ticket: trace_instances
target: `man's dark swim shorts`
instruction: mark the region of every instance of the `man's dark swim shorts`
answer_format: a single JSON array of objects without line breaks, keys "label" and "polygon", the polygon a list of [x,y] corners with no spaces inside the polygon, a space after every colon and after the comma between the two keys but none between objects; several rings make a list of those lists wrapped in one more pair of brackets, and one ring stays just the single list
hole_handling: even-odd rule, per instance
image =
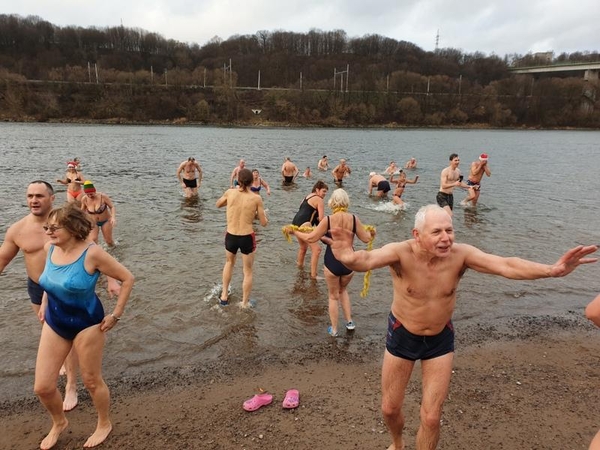
[{"label": "man's dark swim shorts", "polygon": [[42,301],[42,297],[44,292],[44,290],[39,284],[35,282],[29,277],[27,280],[27,290],[32,303],[36,305],[41,305]]},{"label": "man's dark swim shorts", "polygon": [[192,180],[186,179],[184,177],[183,181],[186,187],[189,188],[194,188],[198,187],[197,184],[197,180],[195,179],[190,179]]},{"label": "man's dark swim shorts", "polygon": [[391,355],[412,361],[421,360],[426,360],[442,356],[448,353],[454,352],[454,332],[451,320],[440,333],[434,336],[421,336],[413,334],[404,328],[400,322],[390,313],[388,319],[388,327],[386,343],[386,348]]},{"label": "man's dark swim shorts", "polygon": [[449,194],[439,191],[436,197],[436,200],[439,206],[442,207],[449,206],[452,211],[453,207],[453,194]]},{"label": "man's dark swim shorts", "polygon": [[386,180],[381,180],[377,185],[377,189],[378,191],[382,191],[385,193],[389,192],[391,190],[389,182]]},{"label": "man's dark swim shorts", "polygon": [[248,255],[255,251],[256,245],[255,233],[247,235],[241,236],[226,233],[225,240],[225,246],[226,250],[236,255],[239,249],[242,254]]}]

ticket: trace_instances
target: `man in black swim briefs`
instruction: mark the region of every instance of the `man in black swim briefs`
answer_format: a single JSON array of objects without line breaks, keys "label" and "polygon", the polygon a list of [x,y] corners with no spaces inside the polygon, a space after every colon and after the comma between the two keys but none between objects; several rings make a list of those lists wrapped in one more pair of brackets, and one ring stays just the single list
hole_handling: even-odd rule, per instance
[{"label": "man in black swim briefs", "polygon": [[256,244],[253,223],[257,217],[264,228],[268,223],[261,196],[255,194],[250,190],[253,180],[252,172],[245,168],[238,171],[238,186],[234,189],[228,189],[216,203],[217,208],[226,206],[227,225],[225,238],[226,260],[223,271],[223,287],[220,302],[221,306],[226,306],[230,302],[227,297],[235,263],[237,251],[241,250],[244,269],[243,291],[241,307],[246,308],[250,306],[250,295],[252,287],[252,275]]},{"label": "man in black swim briefs", "polygon": [[466,207],[470,202],[470,206],[475,207],[476,206],[480,195],[481,181],[484,175],[491,177],[491,171],[488,164],[488,154],[482,152],[477,161],[475,161],[471,164],[469,176],[466,183],[469,188],[469,195],[460,204]]},{"label": "man in black swim briefs", "polygon": [[281,169],[281,173],[283,178],[284,185],[289,185],[293,183],[298,175],[299,174],[299,170],[295,164],[291,160],[289,157],[286,157]]},{"label": "man in black swim briefs", "polygon": [[198,195],[198,189],[202,181],[203,174],[202,169],[194,157],[189,157],[186,161],[182,162],[178,168],[176,174],[179,181],[182,186],[184,193],[187,198]]},{"label": "man in black swim briefs", "polygon": [[450,216],[452,216],[453,202],[453,188],[458,187],[467,188],[467,185],[462,181],[462,177],[458,168],[460,160],[456,153],[452,153],[449,158],[449,166],[442,170],[440,180],[440,188],[435,200],[439,206],[445,209]]},{"label": "man in black swim briefs", "polygon": [[580,246],[568,251],[552,266],[517,258],[507,258],[485,253],[471,245],[455,243],[452,217],[439,205],[426,205],[416,213],[412,239],[387,245],[370,251],[354,251],[352,247],[353,235],[349,230],[331,228],[332,239],[323,238],[339,261],[350,269],[362,272],[388,266],[393,280],[393,300],[388,321],[388,333],[382,368],[382,411],[392,439],[391,449],[404,449],[403,435],[404,419],[402,408],[406,389],[416,360],[421,360],[422,382],[421,421],[416,440],[416,449],[435,449],[439,440],[442,407],[448,393],[454,353],[454,333],[451,320],[454,309],[458,284],[467,269],[512,279],[525,280],[565,276],[582,264],[596,262],[597,258],[585,257],[598,250],[597,246]]},{"label": "man in black swim briefs", "polygon": [[390,183],[385,177],[374,172],[369,173],[369,188],[368,192],[371,196],[374,188],[377,188],[377,197],[382,198],[387,197],[387,193],[391,190]]},{"label": "man in black swim briefs", "polygon": [[[34,312],[37,317],[42,302],[43,288],[37,283],[45,267],[46,257],[44,246],[49,239],[48,235],[43,228],[53,207],[53,202],[55,198],[53,187],[47,182],[41,180],[37,180],[30,183],[27,189],[27,204],[30,210],[29,214],[11,226],[7,230],[4,241],[0,249],[0,274],[19,252],[23,253],[27,276],[27,289]],[[77,367],[77,357],[68,357],[65,365],[67,378],[63,407],[65,411],[73,409],[77,404],[77,387],[76,383]],[[109,280],[109,295],[117,294],[120,286],[113,280]]]}]

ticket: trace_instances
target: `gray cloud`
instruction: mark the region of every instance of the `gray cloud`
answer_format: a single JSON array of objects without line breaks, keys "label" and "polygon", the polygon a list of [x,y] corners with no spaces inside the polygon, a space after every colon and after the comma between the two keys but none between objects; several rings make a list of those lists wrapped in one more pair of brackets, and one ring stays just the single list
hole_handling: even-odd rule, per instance
[{"label": "gray cloud", "polygon": [[95,26],[100,27],[122,25],[160,33],[167,38],[203,45],[216,35],[224,39],[234,35],[254,34],[258,30],[280,30],[306,32],[313,28],[324,30],[343,29],[350,37],[368,34],[378,34],[396,39],[412,42],[426,50],[434,50],[437,30],[440,35],[440,47],[453,47],[470,53],[478,51],[488,54],[526,53],[552,50],[556,53],[599,50],[600,44],[596,37],[600,14],[600,3],[596,0],[580,0],[576,2],[561,0],[511,0],[484,2],[472,0],[460,0],[456,2],[445,0],[333,0],[326,2],[319,0],[252,0],[248,1],[232,0],[118,0],[90,1],[84,2],[69,0],[24,0],[8,4],[8,0],[0,0],[1,10],[9,14],[36,15],[57,25]]}]

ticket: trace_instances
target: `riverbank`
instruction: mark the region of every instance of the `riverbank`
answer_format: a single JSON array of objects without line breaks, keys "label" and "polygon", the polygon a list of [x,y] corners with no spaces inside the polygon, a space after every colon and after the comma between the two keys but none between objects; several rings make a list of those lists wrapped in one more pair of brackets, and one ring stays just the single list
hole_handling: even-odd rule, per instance
[{"label": "riverbank", "polygon": [[468,123],[457,125],[442,125],[430,126],[426,125],[414,126],[393,122],[374,125],[361,125],[341,123],[335,124],[330,122],[320,124],[310,123],[282,122],[267,120],[254,119],[247,121],[221,122],[205,122],[191,121],[184,117],[171,120],[159,120],[137,121],[118,117],[106,119],[75,119],[71,118],[39,120],[35,117],[26,117],[14,118],[0,117],[0,122],[15,123],[41,123],[64,124],[97,125],[166,126],[219,127],[250,128],[278,128],[311,129],[333,128],[340,129],[406,129],[413,130],[417,129],[478,130],[549,130],[590,131],[599,130],[597,128],[562,127],[518,126],[495,127],[487,123]]},{"label": "riverbank", "polygon": [[[106,449],[304,449],[386,449],[390,442],[380,411],[380,373],[384,339],[349,345],[351,338],[325,339],[322,345],[290,350],[282,354],[264,354],[223,358],[211,365],[199,367],[188,366],[140,376],[108,380],[113,395],[112,416],[115,429],[101,448]],[[563,318],[522,318],[487,326],[457,324],[457,348],[450,394],[444,408],[440,449],[585,449],[599,426],[600,339],[597,331],[576,313]],[[27,398],[0,406],[3,433],[0,437],[0,449],[36,448],[50,426],[46,413],[31,394]],[[87,395],[82,393],[80,405],[68,415],[71,427],[60,438],[56,449],[79,449],[95,424],[94,410]],[[421,391],[418,363],[405,401],[407,449],[414,448]],[[274,395],[273,403],[252,413],[245,412],[240,406],[259,386]],[[281,405],[286,389],[297,388],[300,392],[300,407],[294,410],[283,410]]]}]

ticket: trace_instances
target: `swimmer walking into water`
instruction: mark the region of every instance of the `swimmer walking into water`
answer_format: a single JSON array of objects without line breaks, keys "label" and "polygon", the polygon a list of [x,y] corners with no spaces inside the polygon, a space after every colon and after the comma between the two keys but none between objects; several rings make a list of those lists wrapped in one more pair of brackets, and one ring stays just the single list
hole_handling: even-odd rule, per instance
[{"label": "swimmer walking into water", "polygon": [[182,162],[178,168],[176,174],[179,181],[182,186],[185,196],[188,198],[198,195],[198,189],[201,185],[203,174],[201,167],[194,157],[189,157],[186,161]]},{"label": "swimmer walking into water", "polygon": [[299,174],[299,170],[295,164],[291,161],[290,157],[286,157],[281,169],[282,176],[284,185],[289,185],[293,183],[298,175]]},{"label": "swimmer walking into water", "polygon": [[256,241],[253,225],[256,216],[263,227],[267,226],[268,222],[264,209],[262,198],[250,190],[253,178],[252,172],[245,168],[238,171],[238,181],[239,185],[237,189],[228,189],[216,203],[217,208],[226,206],[227,225],[225,239],[226,260],[223,270],[223,288],[220,301],[221,306],[229,305],[228,293],[238,250],[242,252],[243,272],[243,295],[241,307],[246,308],[250,306],[250,297],[253,281],[253,266],[255,257]]}]

